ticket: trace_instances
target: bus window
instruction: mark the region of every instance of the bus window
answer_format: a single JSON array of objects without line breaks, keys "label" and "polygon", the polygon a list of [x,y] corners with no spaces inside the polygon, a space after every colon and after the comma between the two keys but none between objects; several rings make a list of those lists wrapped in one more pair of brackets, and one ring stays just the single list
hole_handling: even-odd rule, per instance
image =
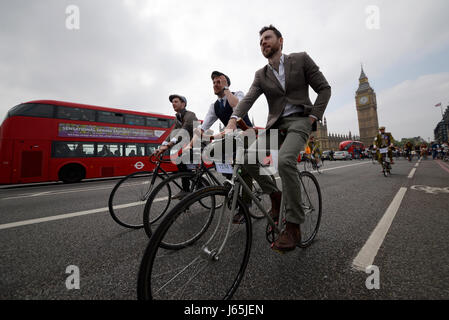
[{"label": "bus window", "polygon": [[170,127],[170,119],[159,118],[151,117],[147,117],[146,120],[147,120],[147,124],[145,124],[149,127],[168,128]]},{"label": "bus window", "polygon": [[58,158],[81,157],[93,157],[94,153],[95,147],[93,143],[76,142],[56,141],[52,145],[52,157]]},{"label": "bus window", "polygon": [[95,121],[95,110],[85,109],[67,107],[59,106],[57,108],[57,118],[62,119],[76,120],[87,121]]},{"label": "bus window", "polygon": [[142,144],[137,145],[135,144],[128,144],[126,145],[125,146],[125,155],[129,157],[140,156],[144,156],[145,154],[145,146]]},{"label": "bus window", "polygon": [[147,149],[147,155],[150,155],[154,153],[158,147],[158,145],[154,144],[148,144],[146,145]]},{"label": "bus window", "polygon": [[54,114],[54,107],[53,105],[43,104],[26,103],[17,106],[11,109],[8,113],[8,117],[15,116],[27,116],[36,117],[53,118]]},{"label": "bus window", "polygon": [[95,153],[95,147],[93,143],[84,143],[78,142],[75,148],[75,157],[93,157]]},{"label": "bus window", "polygon": [[60,142],[53,142],[52,149],[52,157],[59,158],[71,157],[70,156],[71,151],[70,149],[67,142],[62,141]]},{"label": "bus window", "polygon": [[124,120],[124,117],[122,113],[118,113],[102,111],[98,111],[98,121],[100,122],[115,123],[119,124],[123,124]]},{"label": "bus window", "polygon": [[136,115],[126,114],[125,117],[125,124],[132,125],[145,126],[145,117]]},{"label": "bus window", "polygon": [[122,156],[122,145],[120,144],[102,143],[98,143],[98,147],[97,148],[98,152],[97,155],[101,157],[118,157]]}]

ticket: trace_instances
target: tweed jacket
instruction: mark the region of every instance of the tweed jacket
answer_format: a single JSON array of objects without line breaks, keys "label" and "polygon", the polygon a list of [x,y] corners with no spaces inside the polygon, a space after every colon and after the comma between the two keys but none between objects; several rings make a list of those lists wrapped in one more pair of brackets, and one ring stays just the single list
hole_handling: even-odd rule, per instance
[{"label": "tweed jacket", "polygon": [[[248,92],[245,96],[234,109],[233,116],[242,117],[246,114],[260,95],[264,94],[268,102],[269,111],[267,120],[266,129],[270,129],[276,122],[280,118],[287,103],[302,106],[306,116],[312,115],[321,120],[331,95],[331,88],[326,79],[321,72],[319,68],[306,52],[294,53],[285,56],[284,60],[285,76],[285,91],[279,82],[270,67],[267,65],[257,71],[253,82]],[[309,97],[309,85],[318,95],[313,105]],[[316,121],[313,129],[316,130]]]}]

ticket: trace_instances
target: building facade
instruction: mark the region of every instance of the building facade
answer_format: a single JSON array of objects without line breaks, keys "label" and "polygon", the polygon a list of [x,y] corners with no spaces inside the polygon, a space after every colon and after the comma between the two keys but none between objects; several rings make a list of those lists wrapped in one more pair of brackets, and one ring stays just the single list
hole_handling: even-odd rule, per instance
[{"label": "building facade", "polygon": [[338,151],[340,143],[344,141],[351,140],[359,141],[360,137],[351,135],[353,134],[349,131],[348,135],[342,134],[328,133],[327,120],[324,116],[323,121],[318,121],[317,131],[312,134],[319,143],[322,151],[329,150]]},{"label": "building facade", "polygon": [[435,140],[439,142],[439,143],[448,142],[449,138],[449,106],[447,106],[442,118],[442,121],[439,122],[434,130],[434,136]]}]

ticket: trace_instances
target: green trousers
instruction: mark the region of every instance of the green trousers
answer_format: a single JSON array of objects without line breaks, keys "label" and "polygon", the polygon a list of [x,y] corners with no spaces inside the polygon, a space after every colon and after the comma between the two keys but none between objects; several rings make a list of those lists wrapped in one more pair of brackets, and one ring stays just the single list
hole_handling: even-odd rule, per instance
[{"label": "green trousers", "polygon": [[[274,126],[263,135],[259,136],[257,140],[250,146],[248,152],[257,152],[258,148],[267,149],[278,149],[278,170],[282,183],[283,196],[286,210],[286,220],[292,223],[301,224],[305,221],[304,211],[301,204],[301,189],[297,167],[299,154],[303,150],[311,132],[312,126],[309,117],[289,117],[278,120]],[[259,174],[260,169],[257,164],[244,164],[242,169],[258,182],[264,192],[269,194],[278,190],[276,185],[268,176]],[[277,129],[286,134],[283,135],[279,134],[279,138],[277,146],[273,146],[269,144],[271,129]]]}]

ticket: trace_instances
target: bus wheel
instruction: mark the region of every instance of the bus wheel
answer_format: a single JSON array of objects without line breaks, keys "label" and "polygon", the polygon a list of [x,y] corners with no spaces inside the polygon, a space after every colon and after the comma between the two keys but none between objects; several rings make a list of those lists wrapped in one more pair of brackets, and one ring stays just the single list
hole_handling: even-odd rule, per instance
[{"label": "bus wheel", "polygon": [[78,164],[67,164],[60,169],[59,174],[59,179],[61,180],[65,183],[73,183],[78,182],[85,178],[86,172],[85,168],[82,166]]}]

